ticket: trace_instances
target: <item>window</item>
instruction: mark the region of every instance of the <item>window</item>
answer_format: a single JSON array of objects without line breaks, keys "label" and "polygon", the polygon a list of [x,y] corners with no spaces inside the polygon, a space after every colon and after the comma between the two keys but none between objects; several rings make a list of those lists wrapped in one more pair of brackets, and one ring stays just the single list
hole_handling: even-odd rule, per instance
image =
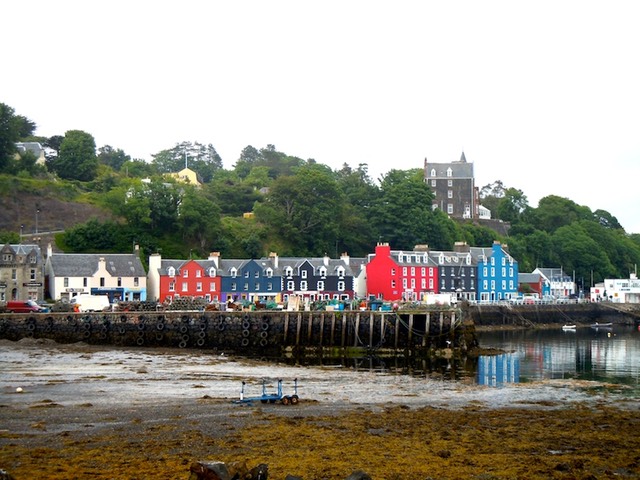
[{"label": "window", "polygon": [[495,271],[495,267],[491,267],[490,275],[491,277],[495,277],[496,275]]},{"label": "window", "polygon": [[174,292],[175,290],[175,282],[173,281],[172,280],[169,284],[169,290],[170,292]]},{"label": "window", "polygon": [[188,290],[188,282],[182,282],[182,292],[187,292]]},{"label": "window", "polygon": [[84,277],[86,278],[83,278],[83,287],[85,287],[85,289],[88,285],[88,278]]},{"label": "window", "polygon": [[122,287],[122,279],[123,278],[119,277],[117,279],[117,285],[118,287]]},{"label": "window", "polygon": [[452,177],[452,171],[451,167],[449,167],[446,172],[446,176],[448,177]]},{"label": "window", "polygon": [[214,267],[210,267],[209,270],[209,276],[211,277],[215,277],[216,275],[216,269]]},{"label": "window", "polygon": [[254,285],[254,291],[259,291],[260,289],[260,283],[258,282],[257,281]]},{"label": "window", "polygon": [[259,278],[260,274],[260,273],[257,269],[254,273],[254,278]]},{"label": "window", "polygon": [[36,269],[30,269],[30,279],[31,281],[35,281],[36,279]]},{"label": "window", "polygon": [[431,186],[435,188],[436,187],[436,183],[437,183],[435,179],[432,179],[431,182]]},{"label": "window", "polygon": [[453,204],[449,203],[448,205],[447,203],[447,213],[449,214],[453,214],[454,209],[453,208]]},{"label": "window", "polygon": [[402,275],[405,276],[407,276],[407,267],[403,267],[402,271]]},{"label": "window", "polygon": [[244,278],[249,278],[249,273],[250,272],[246,271],[244,273]]},{"label": "window", "polygon": [[436,171],[437,170],[433,169],[432,168],[430,176],[432,177],[436,177],[437,175],[436,176]]},{"label": "window", "polygon": [[293,271],[291,267],[286,267],[285,270],[285,276],[289,278],[291,278],[293,273]]},{"label": "window", "polygon": [[210,282],[209,292],[210,290],[211,292],[216,291],[216,283],[214,282]]},{"label": "window", "polygon": [[317,290],[319,291],[323,291],[325,288],[325,282],[323,281],[318,281],[317,284]]},{"label": "window", "polygon": [[273,285],[270,281],[267,285],[267,291],[272,291],[273,289]]},{"label": "window", "polygon": [[327,270],[325,267],[321,267],[319,271],[321,278],[326,278]]},{"label": "window", "polygon": [[403,278],[402,281],[403,289],[406,289],[407,287],[407,278]]},{"label": "window", "polygon": [[35,255],[33,255],[29,257],[29,263],[34,264],[37,262],[37,259]]},{"label": "window", "polygon": [[339,281],[337,285],[338,292],[339,291],[344,291],[345,289],[345,282],[343,281]]},{"label": "window", "polygon": [[501,273],[502,277],[506,277],[506,269],[504,266],[501,270]]},{"label": "window", "polygon": [[391,271],[391,275],[394,276],[396,275],[396,271],[395,268],[392,268]]},{"label": "window", "polygon": [[184,269],[182,272],[183,279],[184,278],[188,278],[189,275],[187,274],[189,273],[187,269]]},{"label": "window", "polygon": [[287,284],[287,290],[291,291],[294,290],[295,286],[295,285],[294,281],[288,281]]},{"label": "window", "polygon": [[138,287],[139,285],[139,277],[134,277],[134,287]]},{"label": "window", "polygon": [[103,277],[101,277],[99,283],[100,287],[104,287],[105,285],[105,278]]},{"label": "window", "polygon": [[244,283],[243,287],[244,291],[248,291],[249,289],[249,285],[248,283]]},{"label": "window", "polygon": [[202,271],[200,270],[196,270],[196,278],[201,278],[202,274]]},{"label": "window", "polygon": [[231,285],[231,289],[232,291],[236,291],[237,287],[237,286],[236,282],[232,282]]},{"label": "window", "polygon": [[202,290],[202,282],[197,282],[196,285],[196,291],[198,292],[202,292],[203,288]]},{"label": "window", "polygon": [[429,289],[432,290],[433,290],[434,286],[434,280],[433,278],[429,278]]},{"label": "window", "polygon": [[302,270],[301,273],[301,278],[305,278],[306,280],[307,276],[307,272],[306,270]]},{"label": "window", "polygon": [[270,268],[269,267],[266,271],[266,274],[267,278],[272,278],[273,274],[273,270]]},{"label": "window", "polygon": [[9,254],[3,254],[3,261],[6,262],[11,262],[13,259],[13,255]]},{"label": "window", "polygon": [[411,272],[411,276],[415,276],[415,267],[411,267],[410,272]]},{"label": "window", "polygon": [[453,180],[450,179],[447,181],[448,187],[452,187],[453,185]]},{"label": "window", "polygon": [[421,269],[421,276],[424,276],[422,277],[426,276],[426,269],[427,268],[423,267]]},{"label": "window", "polygon": [[483,267],[483,275],[485,278],[488,274],[488,269],[485,265],[485,267]]},{"label": "window", "polygon": [[452,199],[453,197],[453,192],[452,190],[448,190],[447,193],[447,198]]},{"label": "window", "polygon": [[391,281],[391,286],[392,288],[396,288],[396,281],[394,280]]},{"label": "window", "polygon": [[344,277],[345,273],[345,272],[344,268],[340,267],[339,267],[337,271],[337,273],[340,278]]},{"label": "window", "polygon": [[304,280],[300,282],[300,290],[305,291],[307,290],[307,282],[308,281]]},{"label": "window", "polygon": [[173,277],[175,276],[175,268],[173,267],[169,267],[167,271],[168,276]]},{"label": "window", "polygon": [[415,289],[416,283],[415,278],[412,278],[411,281],[411,288],[414,289]]},{"label": "window", "polygon": [[237,269],[233,268],[230,270],[231,276],[232,278],[236,278],[237,274]]},{"label": "window", "polygon": [[423,278],[421,280],[421,289],[423,289],[423,291],[426,287],[426,280],[427,279]]}]

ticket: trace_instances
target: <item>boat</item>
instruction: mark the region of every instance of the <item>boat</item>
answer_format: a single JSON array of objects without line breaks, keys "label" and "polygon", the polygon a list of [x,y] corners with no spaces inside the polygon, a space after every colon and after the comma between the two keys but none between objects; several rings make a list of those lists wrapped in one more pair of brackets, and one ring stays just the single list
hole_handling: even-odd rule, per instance
[{"label": "boat", "polygon": [[562,329],[566,331],[571,331],[576,330],[576,325],[564,325],[563,324]]},{"label": "boat", "polygon": [[612,327],[612,323],[601,323],[595,322],[597,323],[591,324],[591,328],[596,328],[594,329],[603,328],[610,328]]}]

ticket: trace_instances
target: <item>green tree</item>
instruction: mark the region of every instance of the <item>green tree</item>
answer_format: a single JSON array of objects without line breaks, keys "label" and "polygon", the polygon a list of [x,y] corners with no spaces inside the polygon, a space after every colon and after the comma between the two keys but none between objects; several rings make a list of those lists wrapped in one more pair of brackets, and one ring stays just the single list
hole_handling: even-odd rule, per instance
[{"label": "green tree", "polygon": [[260,192],[253,186],[244,182],[232,171],[221,170],[215,177],[210,184],[204,185],[203,190],[204,194],[214,203],[218,205],[222,214],[227,215],[240,216],[247,212],[251,212],[256,201],[262,198]]},{"label": "green tree", "polygon": [[15,110],[11,107],[3,103],[0,103],[0,171],[4,171],[7,166],[12,162],[13,156],[17,151],[15,144],[22,139],[32,135],[36,127],[35,123],[23,116],[15,114]]},{"label": "green tree", "polygon": [[500,199],[497,206],[496,217],[506,222],[513,222],[518,220],[523,212],[529,207],[527,198],[521,190],[510,188],[505,191],[504,197]]},{"label": "green tree", "polygon": [[574,202],[566,198],[552,195],[542,198],[539,202],[538,207],[533,213],[531,223],[538,229],[552,233],[557,229],[563,226],[567,226],[576,221],[586,219],[593,219],[593,215],[588,207],[579,206]]},{"label": "green tree", "polygon": [[264,202],[257,204],[254,210],[259,221],[263,221],[287,240],[293,251],[303,255],[322,255],[333,251],[339,230],[341,210],[343,199],[332,172],[327,166],[314,164],[308,164],[299,168],[293,176],[280,176],[274,182]]},{"label": "green tree", "polygon": [[122,165],[131,160],[131,157],[125,153],[122,149],[115,149],[108,145],[99,148],[97,157],[99,163],[111,167],[113,170],[118,171],[121,169]]},{"label": "green tree", "polygon": [[153,163],[157,168],[160,173],[171,173],[180,171],[186,166],[198,174],[204,183],[210,182],[218,170],[222,169],[222,160],[215,149],[211,144],[206,145],[186,141],[177,144],[171,149],[163,150],[153,155]]},{"label": "green tree", "polygon": [[402,249],[411,249],[417,244],[429,243],[434,244],[439,242],[437,238],[426,238],[430,229],[432,234],[436,234],[438,222],[432,220],[433,212],[431,207],[433,198],[433,194],[423,180],[423,170],[415,169],[406,171],[398,170],[391,170],[382,178],[381,187],[382,194],[379,200],[372,206],[372,224],[379,234],[381,240],[388,242],[393,248]]},{"label": "green tree", "polygon": [[85,181],[90,181],[94,179],[97,173],[98,161],[96,155],[96,148],[93,136],[83,131],[77,130],[70,130],[65,133],[65,137],[60,146],[60,151],[58,156],[53,163],[54,170],[61,178],[66,179]]},{"label": "green tree", "polygon": [[212,202],[207,199],[192,187],[187,189],[182,197],[179,210],[178,225],[185,240],[197,242],[200,251],[204,252],[208,247],[213,245],[215,239],[219,236],[221,231],[220,216],[220,209]]}]

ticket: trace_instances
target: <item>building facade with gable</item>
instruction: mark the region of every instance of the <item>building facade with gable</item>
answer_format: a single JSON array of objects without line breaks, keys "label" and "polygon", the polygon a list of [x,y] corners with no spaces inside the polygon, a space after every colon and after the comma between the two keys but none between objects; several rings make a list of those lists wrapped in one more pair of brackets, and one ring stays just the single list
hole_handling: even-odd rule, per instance
[{"label": "building facade with gable", "polygon": [[411,251],[391,250],[389,243],[378,243],[374,254],[369,254],[366,270],[367,295],[377,299],[411,301],[422,300],[425,294],[438,293],[438,267],[431,259],[427,248],[419,245],[416,250]]},{"label": "building facade with gable", "polygon": [[119,301],[147,301],[147,276],[139,256],[139,250],[136,244],[133,254],[77,254],[53,253],[50,244],[47,250],[47,259],[45,265],[45,273],[49,296],[53,300],[67,301],[79,294],[107,295],[111,303]]},{"label": "building facade with gable", "polygon": [[438,251],[430,250],[429,255],[432,260],[438,267],[438,282],[437,289],[438,293],[448,293],[454,295],[457,300],[477,301],[477,277],[478,267],[470,249],[469,245],[464,242],[456,242],[453,251]]},{"label": "building facade with gable", "polygon": [[2,248],[0,254],[0,302],[5,302],[13,300],[44,300],[44,265],[42,253],[40,247],[35,244],[5,244]]},{"label": "building facade with gable", "polygon": [[507,300],[518,297],[518,263],[508,252],[506,247],[496,240],[491,247],[470,247],[470,251],[474,258],[477,265],[478,282],[477,283],[478,301],[483,302],[491,302]]},{"label": "building facade with gable", "polygon": [[196,260],[162,259],[160,254],[152,254],[149,258],[148,287],[150,300],[162,302],[171,303],[177,298],[184,297],[202,298],[210,302],[219,302],[222,287],[218,260],[219,256],[217,252],[211,254],[207,260]]},{"label": "building facade with gable", "polygon": [[434,209],[438,208],[451,217],[463,219],[477,219],[480,214],[479,192],[475,184],[473,163],[467,161],[463,151],[460,160],[456,162],[444,163],[431,163],[424,159],[424,180],[433,192],[434,196],[432,207]]}]

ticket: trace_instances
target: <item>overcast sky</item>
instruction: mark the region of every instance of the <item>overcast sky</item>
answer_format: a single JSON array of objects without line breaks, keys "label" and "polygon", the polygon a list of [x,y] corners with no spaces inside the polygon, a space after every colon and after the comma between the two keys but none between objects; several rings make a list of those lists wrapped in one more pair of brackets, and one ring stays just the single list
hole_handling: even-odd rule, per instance
[{"label": "overcast sky", "polygon": [[640,8],[639,1],[349,1],[110,1],[25,0],[0,3],[3,42],[0,100],[37,124],[36,135],[61,135],[75,128],[93,134],[98,147],[110,145],[136,158],[151,160],[151,155],[185,140],[214,145],[227,168],[232,168],[244,147],[273,145],[282,152],[338,168],[366,163],[374,179],[392,169],[422,168],[424,159],[439,163],[459,160],[462,151],[474,167],[478,187],[500,180],[507,186],[522,190],[534,208],[545,195],[560,195],[592,209],[609,210],[629,233],[640,233]]}]

